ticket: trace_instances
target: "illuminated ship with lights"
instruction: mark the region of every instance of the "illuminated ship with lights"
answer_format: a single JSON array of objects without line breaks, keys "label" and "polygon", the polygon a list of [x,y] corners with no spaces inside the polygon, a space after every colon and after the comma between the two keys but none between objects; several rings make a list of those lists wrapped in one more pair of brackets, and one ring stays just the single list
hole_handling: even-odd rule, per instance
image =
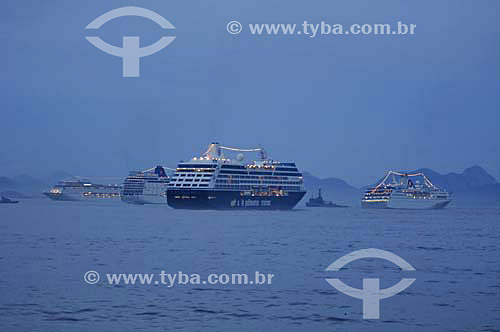
[{"label": "illuminated ship with lights", "polygon": [[382,181],[376,187],[367,189],[361,202],[362,207],[367,208],[382,208],[405,209],[438,209],[446,207],[452,201],[451,194],[444,190],[437,187],[422,173],[410,174],[393,171],[389,171]]},{"label": "illuminated ship with lights", "polygon": [[[266,153],[262,148],[250,149],[242,149],[225,147],[213,142],[202,156],[193,158],[188,162],[180,162],[168,186],[167,195],[167,201],[169,206],[180,209],[244,209],[267,210],[285,210],[292,209],[302,198],[306,193],[303,182],[303,177],[293,162],[281,162],[268,159]],[[243,161],[245,157],[242,152],[256,152],[260,154],[260,160],[247,163]],[[234,160],[224,156],[224,151],[239,152]]]},{"label": "illuminated ship with lights", "polygon": [[120,185],[110,184],[111,185],[95,184],[90,182],[90,181],[78,179],[67,180],[61,181],[48,191],[43,194],[54,200],[65,201],[119,201],[122,188]]},{"label": "illuminated ship with lights", "polygon": [[133,204],[166,204],[166,192],[168,188],[169,178],[166,173],[164,167],[158,165],[157,167],[143,171],[131,171],[128,177],[124,180],[123,191],[121,197],[122,201]]}]

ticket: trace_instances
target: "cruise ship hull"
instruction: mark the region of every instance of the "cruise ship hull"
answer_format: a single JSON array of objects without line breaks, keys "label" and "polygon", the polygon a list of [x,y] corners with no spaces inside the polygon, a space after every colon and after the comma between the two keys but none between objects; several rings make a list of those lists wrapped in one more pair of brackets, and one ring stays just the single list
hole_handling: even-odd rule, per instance
[{"label": "cruise ship hull", "polygon": [[242,196],[240,191],[217,190],[175,189],[169,189],[167,192],[167,202],[170,207],[177,209],[220,210],[289,210],[295,207],[298,202],[304,197],[306,191],[296,192],[288,192],[288,196]]},{"label": "cruise ship hull", "polygon": [[442,200],[422,199],[390,199],[388,200],[363,200],[361,203],[362,208],[394,209],[441,209],[447,206],[451,201],[451,199]]}]

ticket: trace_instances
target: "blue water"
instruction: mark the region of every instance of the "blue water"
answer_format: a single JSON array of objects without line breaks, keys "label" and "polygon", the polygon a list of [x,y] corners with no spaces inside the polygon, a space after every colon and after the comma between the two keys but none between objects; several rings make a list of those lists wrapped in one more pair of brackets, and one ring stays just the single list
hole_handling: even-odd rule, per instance
[{"label": "blue water", "polygon": [[[464,209],[453,207],[436,211],[407,211],[347,209],[300,209],[284,212],[218,211],[181,211],[159,206],[95,205],[34,199],[0,207],[0,331],[126,331],[130,330],[239,331],[406,331],[500,331],[500,208]],[[107,273],[157,273],[161,271],[206,274],[215,273],[271,273],[275,275],[271,285],[179,285],[169,288],[164,285],[109,285],[103,276]],[[380,301],[380,320],[362,320],[362,302],[337,291],[324,280],[337,277],[355,288],[361,288],[363,278],[380,278],[381,288],[390,287],[404,277],[416,278],[415,282],[399,295]],[[365,259],[354,262],[337,272],[325,272],[326,267],[338,258],[352,251],[366,248],[377,248],[391,251],[408,261],[417,271],[402,271],[394,265],[379,259]],[[101,279],[95,286],[84,283],[83,276],[88,269],[100,272]]]}]

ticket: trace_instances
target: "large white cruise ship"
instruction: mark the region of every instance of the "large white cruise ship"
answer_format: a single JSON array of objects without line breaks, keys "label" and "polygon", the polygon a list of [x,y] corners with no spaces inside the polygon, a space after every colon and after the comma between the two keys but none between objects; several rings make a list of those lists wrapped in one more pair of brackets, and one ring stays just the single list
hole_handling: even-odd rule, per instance
[{"label": "large white cruise ship", "polygon": [[[451,196],[447,191],[437,187],[422,173],[410,174],[393,171],[389,171],[383,180],[377,186],[367,189],[361,202],[362,207],[367,208],[382,208],[405,209],[438,209],[443,208],[451,202]],[[390,178],[392,181],[388,182]]]},{"label": "large white cruise ship", "polygon": [[161,166],[156,166],[158,167],[142,171],[131,171],[128,177],[124,180],[123,191],[121,197],[122,201],[133,204],[167,204],[166,193],[168,188],[169,178],[166,173],[164,168]]},{"label": "large white cruise ship", "polygon": [[[302,198],[306,192],[303,183],[303,177],[293,162],[281,162],[270,160],[263,149],[241,149],[225,147],[213,142],[202,156],[193,158],[188,162],[179,163],[167,189],[167,202],[170,207],[182,209],[252,209],[281,210],[292,209]],[[260,160],[245,164],[243,152],[260,152]],[[234,159],[226,158],[222,152],[228,150],[240,153]]]},{"label": "large white cruise ship", "polygon": [[109,184],[111,185],[95,184],[90,182],[90,181],[78,179],[67,180],[61,181],[48,191],[43,194],[54,200],[67,201],[119,201],[122,187],[119,185]]}]

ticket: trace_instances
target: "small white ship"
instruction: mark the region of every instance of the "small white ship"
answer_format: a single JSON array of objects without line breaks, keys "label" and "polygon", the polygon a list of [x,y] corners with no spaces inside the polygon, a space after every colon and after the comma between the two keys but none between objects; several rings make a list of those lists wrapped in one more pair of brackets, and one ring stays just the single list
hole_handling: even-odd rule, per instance
[{"label": "small white ship", "polygon": [[166,173],[164,168],[161,166],[156,166],[158,167],[142,171],[131,171],[128,177],[124,180],[123,191],[121,197],[122,201],[133,204],[167,204],[166,193],[168,188],[169,178]]},{"label": "small white ship", "polygon": [[67,201],[119,201],[122,188],[121,186],[112,184],[108,185],[99,184],[95,184],[85,180],[77,179],[72,179],[61,181],[48,191],[43,194],[54,200]]},{"label": "small white ship", "polygon": [[[362,208],[382,208],[405,209],[438,209],[443,208],[449,204],[452,199],[450,194],[446,191],[437,187],[422,173],[411,174],[389,171],[383,180],[377,186],[367,189],[361,202]],[[389,179],[393,180],[389,183]]]}]

